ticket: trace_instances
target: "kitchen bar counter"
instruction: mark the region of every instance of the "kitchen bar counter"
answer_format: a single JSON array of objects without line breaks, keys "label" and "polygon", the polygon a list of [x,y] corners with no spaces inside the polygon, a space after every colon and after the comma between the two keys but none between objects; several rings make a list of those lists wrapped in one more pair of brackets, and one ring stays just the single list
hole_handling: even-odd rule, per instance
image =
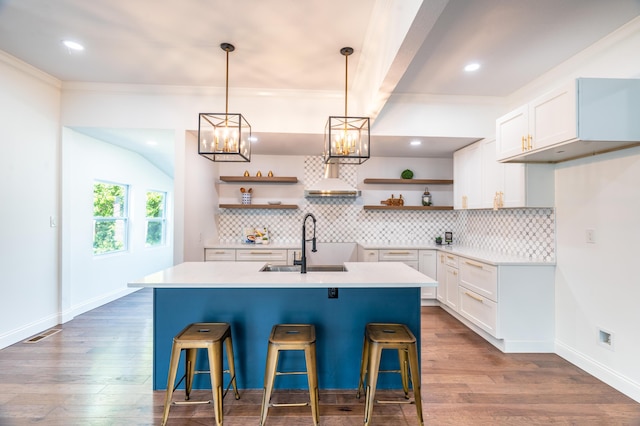
[{"label": "kitchen bar counter", "polygon": [[[401,263],[390,262],[378,264],[346,263],[347,272],[310,272],[305,275],[297,272],[259,272],[265,262],[188,262],[152,274],[130,283],[129,287],[152,287],[154,292],[153,357],[153,386],[155,390],[165,389],[172,341],[173,337],[188,324],[194,322],[226,322],[231,323],[239,388],[247,389],[262,389],[268,338],[272,326],[279,323],[312,323],[316,326],[319,387],[326,389],[357,389],[364,327],[369,322],[393,322],[406,324],[416,336],[420,349],[420,286],[437,286],[434,280]],[[278,388],[306,389],[306,378],[302,376],[283,376],[275,381]],[[282,357],[287,369],[304,369],[304,358],[294,353]],[[380,388],[402,388],[397,375],[381,375],[379,383]],[[397,368],[397,356],[388,355],[383,358],[382,368]],[[195,388],[210,388],[209,378],[198,375],[194,384]],[[206,357],[201,356],[196,369],[207,370]],[[328,298],[328,288],[338,288],[338,298]]]}]

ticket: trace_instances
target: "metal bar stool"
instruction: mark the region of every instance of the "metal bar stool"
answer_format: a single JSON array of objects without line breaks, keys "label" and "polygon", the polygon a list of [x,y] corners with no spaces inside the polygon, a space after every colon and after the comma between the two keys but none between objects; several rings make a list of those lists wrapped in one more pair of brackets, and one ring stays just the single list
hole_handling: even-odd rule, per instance
[{"label": "metal bar stool", "polygon": [[[235,398],[240,399],[237,389],[230,324],[226,323],[194,323],[189,325],[174,337],[170,363],[162,424],[164,426],[167,421],[173,393],[185,378],[185,401],[176,404],[204,404],[213,402],[217,426],[222,426],[223,422],[222,400],[231,386],[233,386]],[[213,401],[189,401],[192,388],[194,374],[210,373]],[[207,349],[210,368],[209,371],[195,371],[197,349]],[[180,357],[182,349],[186,351],[185,366],[185,373],[178,383],[174,386]],[[223,373],[230,373],[230,382],[223,394],[222,390],[223,382]],[[222,348],[223,342],[226,347],[228,370],[223,370],[223,359]]]},{"label": "metal bar stool", "polygon": [[[316,338],[314,325],[306,324],[280,324],[273,327],[269,338],[264,383],[264,389],[262,403],[260,426],[265,425],[269,406],[302,406],[311,405],[314,425],[318,425],[319,420],[318,407],[318,385],[316,363]],[[306,374],[308,379],[310,402],[291,404],[271,404],[271,398],[275,377],[276,375]],[[306,371],[281,372],[277,370],[279,353],[285,350],[303,350],[305,354]]]},{"label": "metal bar stool", "polygon": [[[423,426],[424,424],[420,391],[421,387],[421,380],[418,357],[416,338],[405,324],[370,323],[365,326],[365,332],[359,382],[356,395],[359,399],[366,381],[365,410],[364,425],[368,426],[372,416],[374,401],[378,403],[415,403],[419,424]],[[378,401],[374,400],[379,373],[400,373],[406,401]],[[400,366],[400,370],[380,370],[380,365],[381,354],[384,349],[397,349]],[[409,401],[409,369],[414,393],[414,401]]]}]

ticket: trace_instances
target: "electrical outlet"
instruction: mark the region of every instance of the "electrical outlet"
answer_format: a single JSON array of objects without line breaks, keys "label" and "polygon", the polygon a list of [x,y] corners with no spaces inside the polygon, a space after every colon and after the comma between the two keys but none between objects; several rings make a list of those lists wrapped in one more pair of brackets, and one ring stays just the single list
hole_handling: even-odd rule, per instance
[{"label": "electrical outlet", "polygon": [[598,329],[598,344],[601,346],[613,351],[614,349],[614,337],[613,333],[604,329]]},{"label": "electrical outlet", "polygon": [[591,244],[595,244],[596,240],[595,239],[595,230],[593,229],[586,229],[586,242]]},{"label": "electrical outlet", "polygon": [[333,299],[337,299],[338,297],[338,288],[329,288],[328,291],[328,298]]}]

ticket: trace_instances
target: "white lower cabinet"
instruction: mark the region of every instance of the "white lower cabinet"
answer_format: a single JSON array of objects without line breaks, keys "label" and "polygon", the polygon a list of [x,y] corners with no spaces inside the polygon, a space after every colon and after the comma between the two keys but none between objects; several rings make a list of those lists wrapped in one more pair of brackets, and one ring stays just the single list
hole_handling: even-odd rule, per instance
[{"label": "white lower cabinet", "polygon": [[[437,280],[437,250],[419,250],[418,254],[419,258],[418,266],[419,265],[418,270],[422,273],[436,280]],[[421,289],[421,299],[436,299],[437,293],[437,287],[425,287]]]},{"label": "white lower cabinet", "polygon": [[284,249],[228,249],[206,248],[205,251],[205,261],[263,261],[266,263],[286,265],[288,261],[288,250]]},{"label": "white lower cabinet", "polygon": [[[358,262],[402,262],[432,278],[436,279],[436,250],[398,249],[365,249],[359,246],[358,249]],[[436,299],[436,287],[426,287],[421,290],[421,299]]]},{"label": "white lower cabinet", "polygon": [[554,352],[554,265],[492,265],[457,255],[457,268],[452,267],[454,260],[449,258],[453,255],[445,254],[438,266],[445,265],[446,294],[443,300],[447,310],[504,352]]}]

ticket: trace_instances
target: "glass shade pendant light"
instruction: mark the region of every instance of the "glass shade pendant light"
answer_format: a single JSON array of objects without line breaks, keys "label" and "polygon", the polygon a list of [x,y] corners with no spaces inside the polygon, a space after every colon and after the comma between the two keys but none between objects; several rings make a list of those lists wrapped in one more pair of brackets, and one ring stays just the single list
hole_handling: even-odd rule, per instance
[{"label": "glass shade pendant light", "polygon": [[236,49],[231,43],[221,43],[220,48],[226,52],[226,74],[225,113],[199,113],[198,140],[198,150],[199,154],[215,162],[250,162],[251,152],[251,126],[241,114],[228,112],[229,54]]},{"label": "glass shade pendant light", "polygon": [[339,51],[345,58],[345,101],[344,116],[330,116],[325,127],[324,144],[324,163],[330,163],[353,164],[360,164],[370,158],[370,142],[369,121],[369,117],[349,117],[347,111],[348,103],[347,98],[348,76],[348,56],[353,53],[353,48],[349,47],[344,47]]}]

